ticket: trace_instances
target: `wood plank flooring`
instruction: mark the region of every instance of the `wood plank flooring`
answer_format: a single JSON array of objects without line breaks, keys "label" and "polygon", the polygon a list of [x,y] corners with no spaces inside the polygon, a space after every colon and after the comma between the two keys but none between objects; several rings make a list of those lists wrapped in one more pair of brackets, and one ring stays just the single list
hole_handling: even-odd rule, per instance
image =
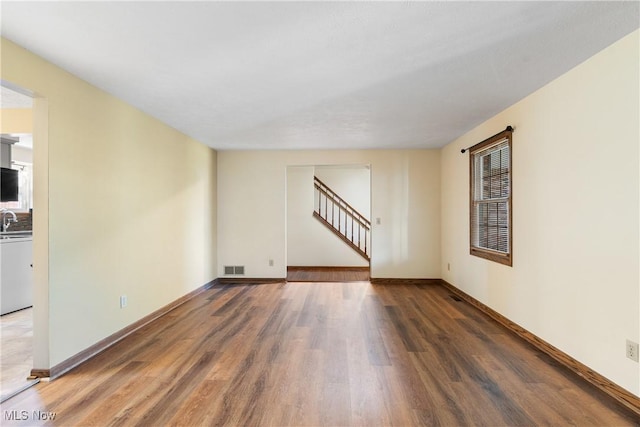
[{"label": "wood plank flooring", "polygon": [[[76,426],[223,426],[348,426],[557,425],[603,426],[637,425],[640,420],[596,389],[552,361],[466,303],[451,298],[446,289],[438,285],[373,285],[367,282],[333,283],[290,283],[226,285],[215,286],[57,380],[36,386],[2,404],[2,425],[47,425],[46,417],[56,416],[49,425]],[[25,413],[25,421],[8,420]]]},{"label": "wood plank flooring", "polygon": [[287,281],[292,282],[341,282],[370,281],[370,272],[369,267],[301,267],[291,266],[287,268]]}]

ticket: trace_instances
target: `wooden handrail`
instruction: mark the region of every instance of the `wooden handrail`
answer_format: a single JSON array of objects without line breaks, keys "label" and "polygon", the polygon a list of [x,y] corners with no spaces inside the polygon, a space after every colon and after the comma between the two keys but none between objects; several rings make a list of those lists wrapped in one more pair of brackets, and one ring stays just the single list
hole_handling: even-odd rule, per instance
[{"label": "wooden handrail", "polygon": [[371,223],[367,218],[362,215],[354,208],[338,195],[334,191],[318,178],[314,176],[314,180],[317,188],[319,188],[318,183],[332,194],[331,198],[336,199],[346,206],[350,210],[355,213],[364,220],[366,227],[367,225],[370,229]]},{"label": "wooden handrail", "polygon": [[[370,221],[369,221],[364,217],[356,211],[352,211],[357,215],[352,215],[355,221],[356,221],[362,226],[370,229]],[[320,187],[316,186],[316,189],[324,194],[330,199],[335,200],[337,199],[338,201],[342,200],[339,196],[333,197]],[[346,212],[348,212],[347,209],[341,209]],[[362,221],[358,218],[361,218],[365,221]]]}]

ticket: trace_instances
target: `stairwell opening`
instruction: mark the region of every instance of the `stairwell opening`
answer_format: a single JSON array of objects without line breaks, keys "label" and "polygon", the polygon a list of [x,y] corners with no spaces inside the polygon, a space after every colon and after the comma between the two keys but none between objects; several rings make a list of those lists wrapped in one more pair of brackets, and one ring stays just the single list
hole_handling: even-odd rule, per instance
[{"label": "stairwell opening", "polygon": [[[369,165],[311,165],[289,166],[287,170],[287,273],[297,272],[297,277],[308,277],[312,281],[341,281],[368,280],[369,276],[371,251],[371,177]],[[304,275],[300,275],[299,271],[305,271]]]}]

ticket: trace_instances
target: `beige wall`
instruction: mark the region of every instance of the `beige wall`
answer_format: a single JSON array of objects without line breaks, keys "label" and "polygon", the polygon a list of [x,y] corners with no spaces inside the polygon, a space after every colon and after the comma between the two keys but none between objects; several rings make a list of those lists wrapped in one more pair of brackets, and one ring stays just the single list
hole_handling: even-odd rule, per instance
[{"label": "beige wall", "polygon": [[[625,340],[640,341],[639,248],[639,35],[636,31],[442,149],[442,274],[443,278],[631,392],[640,395],[640,369],[638,364],[625,357]],[[515,126],[513,145],[513,267],[507,267],[469,255],[468,156],[460,154],[460,149],[474,144],[504,129],[508,125]]]},{"label": "beige wall", "polygon": [[370,220],[371,200],[371,194],[370,183],[371,179],[370,168],[368,165],[345,165],[336,167],[319,165],[314,167],[314,175],[325,184],[336,192],[341,197],[345,200],[358,212]]},{"label": "beige wall", "polygon": [[0,109],[0,133],[7,134],[15,133],[22,134],[31,134],[33,131],[33,112],[31,108],[11,109]]},{"label": "beige wall", "polygon": [[[43,225],[34,231],[34,245],[47,241],[48,248],[35,259],[35,274],[42,282],[36,284],[37,300],[48,309],[48,325],[35,340],[49,341],[49,354],[44,358],[36,353],[37,368],[51,367],[153,311],[216,278],[216,152],[2,38],[2,79],[33,92],[48,104],[48,130],[44,137],[36,131],[34,137],[35,198],[34,223]],[[128,307],[119,309],[119,295],[128,295]],[[35,115],[37,121],[39,105],[44,102],[36,102]],[[48,178],[39,172],[48,169]]]},{"label": "beige wall", "polygon": [[[223,265],[245,265],[247,277],[281,278],[286,276],[286,172],[288,166],[371,164],[371,200],[372,234],[371,275],[377,278],[440,278],[440,154],[438,150],[372,150],[368,151],[223,151],[218,153],[218,275],[223,276]],[[268,265],[268,259],[274,259],[274,267]],[[377,217],[381,219],[381,225],[374,224]]]}]

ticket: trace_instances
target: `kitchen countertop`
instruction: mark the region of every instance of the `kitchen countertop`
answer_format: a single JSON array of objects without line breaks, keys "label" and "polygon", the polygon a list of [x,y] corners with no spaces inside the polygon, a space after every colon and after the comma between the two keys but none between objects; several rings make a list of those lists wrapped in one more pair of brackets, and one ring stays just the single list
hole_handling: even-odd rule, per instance
[{"label": "kitchen countertop", "polygon": [[6,232],[0,232],[0,244],[26,241],[31,241],[33,237],[31,231],[10,231]]}]

